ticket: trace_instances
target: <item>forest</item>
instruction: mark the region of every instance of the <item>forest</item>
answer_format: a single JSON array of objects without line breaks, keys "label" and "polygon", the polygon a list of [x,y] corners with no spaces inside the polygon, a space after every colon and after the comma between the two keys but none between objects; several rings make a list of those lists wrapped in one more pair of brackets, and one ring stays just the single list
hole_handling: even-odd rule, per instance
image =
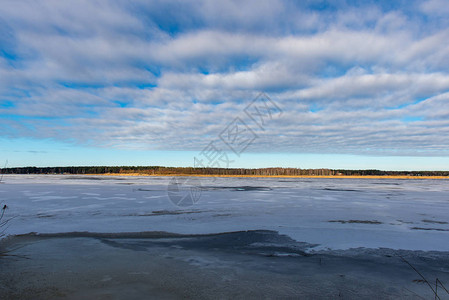
[{"label": "forest", "polygon": [[449,171],[385,171],[372,169],[370,170],[358,170],[328,169],[324,168],[316,169],[284,168],[277,167],[275,168],[256,168],[252,169],[240,168],[204,168],[182,167],[143,166],[70,166],[68,167],[28,167],[6,168],[0,170],[0,174],[124,174],[159,175],[207,175],[246,176],[449,176]]}]

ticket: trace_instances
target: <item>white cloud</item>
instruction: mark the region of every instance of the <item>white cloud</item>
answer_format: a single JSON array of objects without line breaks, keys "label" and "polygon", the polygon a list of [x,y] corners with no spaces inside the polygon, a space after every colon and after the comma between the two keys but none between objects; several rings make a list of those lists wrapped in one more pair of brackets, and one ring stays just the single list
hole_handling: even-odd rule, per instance
[{"label": "white cloud", "polygon": [[[256,151],[337,152],[344,153],[447,154],[448,112],[447,106],[449,85],[449,31],[441,26],[448,12],[437,8],[445,3],[434,0],[402,10],[398,8],[390,10],[375,4],[357,7],[349,7],[331,12],[310,9],[307,4],[284,1],[250,1],[243,3],[235,1],[168,2],[124,1],[48,1],[44,3],[7,1],[0,7],[2,22],[0,41],[8,55],[0,56],[0,95],[15,105],[0,107],[3,135],[61,139],[101,146],[138,147],[156,149],[199,150],[217,136],[234,117],[242,115],[243,109],[259,91],[267,91],[284,109],[282,119],[271,122],[250,150]],[[432,16],[432,21],[424,22],[420,13]]]}]

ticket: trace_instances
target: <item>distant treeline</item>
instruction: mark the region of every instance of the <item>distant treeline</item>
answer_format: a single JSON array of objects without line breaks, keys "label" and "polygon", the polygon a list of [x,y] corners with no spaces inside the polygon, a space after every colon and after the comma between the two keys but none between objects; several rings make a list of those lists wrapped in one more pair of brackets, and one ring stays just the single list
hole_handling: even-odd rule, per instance
[{"label": "distant treeline", "polygon": [[331,175],[336,176],[365,176],[369,175],[384,176],[449,176],[449,171],[392,171],[370,170],[354,170],[332,169],[310,169],[288,168],[261,168],[255,169],[233,168],[196,168],[188,167],[184,168],[178,167],[140,166],[75,166],[73,167],[32,167],[6,168],[0,170],[1,174],[105,174],[109,173],[116,174],[126,174],[135,173],[149,175],[234,175],[275,176],[279,175],[284,176],[297,176],[304,175],[327,176]]}]

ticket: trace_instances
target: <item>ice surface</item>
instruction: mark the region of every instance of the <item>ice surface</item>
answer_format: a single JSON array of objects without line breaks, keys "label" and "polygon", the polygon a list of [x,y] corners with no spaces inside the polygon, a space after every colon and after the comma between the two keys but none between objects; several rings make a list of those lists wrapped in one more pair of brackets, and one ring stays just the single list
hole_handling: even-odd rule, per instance
[{"label": "ice surface", "polygon": [[7,216],[14,218],[7,229],[8,234],[70,232],[74,231],[111,232],[164,231],[179,233],[214,233],[247,230],[275,230],[298,241],[320,245],[312,249],[344,249],[360,247],[375,248],[382,247],[396,249],[449,251],[449,184],[448,180],[360,179],[258,178],[198,178],[202,187],[201,196],[195,205],[187,207],[178,207],[168,199],[167,190],[171,177],[130,177],[35,175],[5,175],[3,179],[5,183],[0,186],[0,200],[8,205]]}]

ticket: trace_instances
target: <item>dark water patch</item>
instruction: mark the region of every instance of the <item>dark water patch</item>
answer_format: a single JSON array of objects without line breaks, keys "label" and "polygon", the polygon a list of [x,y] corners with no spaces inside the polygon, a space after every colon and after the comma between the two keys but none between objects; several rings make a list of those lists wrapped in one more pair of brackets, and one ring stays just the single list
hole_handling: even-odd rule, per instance
[{"label": "dark water patch", "polygon": [[213,217],[226,217],[233,216],[233,214],[228,213],[226,214],[214,214]]},{"label": "dark water patch", "polygon": [[242,186],[240,187],[236,187],[231,189],[231,190],[236,191],[269,191],[273,189],[269,187],[265,187],[249,186]]},{"label": "dark water patch", "polygon": [[443,221],[431,220],[426,219],[422,220],[422,222],[436,224],[449,224],[448,222]]},{"label": "dark water patch", "polygon": [[414,230],[418,230],[433,231],[449,231],[449,229],[436,228],[432,228],[418,227],[413,227],[410,229]]},{"label": "dark water patch", "polygon": [[97,181],[114,180],[127,180],[126,178],[114,177],[100,176],[96,177],[88,176],[71,176],[69,177],[62,177],[63,179],[68,180],[93,180]]},{"label": "dark water patch", "polygon": [[47,214],[39,214],[38,213],[37,218],[51,218],[55,217],[55,215]]},{"label": "dark water patch", "polygon": [[347,224],[347,223],[350,224],[356,223],[359,224],[383,224],[382,222],[375,220],[329,220],[328,222],[336,223]]},{"label": "dark water patch", "polygon": [[303,183],[310,183],[314,181],[311,180],[276,180],[279,182],[288,182]]},{"label": "dark water patch", "polygon": [[349,189],[345,189],[329,188],[325,188],[321,190],[332,191],[343,191],[358,192],[365,192],[361,190]]},{"label": "dark water patch", "polygon": [[184,235],[173,238],[166,239],[162,238],[157,239],[133,240],[129,240],[101,239],[102,242],[110,246],[140,251],[145,251],[152,247],[157,247],[168,246],[182,249],[212,251],[246,254],[252,254],[272,257],[285,255],[296,256],[308,256],[306,250],[316,246],[311,244],[298,242],[285,235],[280,235],[277,231],[259,230],[244,231],[214,234],[198,235]]},{"label": "dark water patch", "polygon": [[240,191],[269,191],[274,189],[270,187],[258,186],[203,186],[199,188],[204,191],[213,190],[221,190]]},{"label": "dark water patch", "polygon": [[202,213],[206,211],[187,211],[179,210],[171,211],[165,210],[162,210],[158,211],[154,211],[147,213],[143,213],[127,214],[123,216],[155,216],[170,215],[174,215],[189,214]]},{"label": "dark water patch", "polygon": [[137,189],[133,189],[133,193],[135,191],[161,191],[159,190],[149,189],[139,188]]},{"label": "dark water patch", "polygon": [[247,231],[242,231],[211,234],[181,234],[157,231],[145,232],[103,233],[87,232],[49,233],[39,234],[35,233],[13,236],[17,239],[27,240],[57,238],[95,238],[108,245],[114,247],[138,251],[146,251],[154,247],[172,247],[183,249],[209,251],[218,251],[230,253],[251,254],[266,256],[280,256],[284,255],[299,256],[308,256],[307,250],[318,245],[301,242],[297,242],[286,235],[282,235],[275,231],[265,230],[251,230]]}]

